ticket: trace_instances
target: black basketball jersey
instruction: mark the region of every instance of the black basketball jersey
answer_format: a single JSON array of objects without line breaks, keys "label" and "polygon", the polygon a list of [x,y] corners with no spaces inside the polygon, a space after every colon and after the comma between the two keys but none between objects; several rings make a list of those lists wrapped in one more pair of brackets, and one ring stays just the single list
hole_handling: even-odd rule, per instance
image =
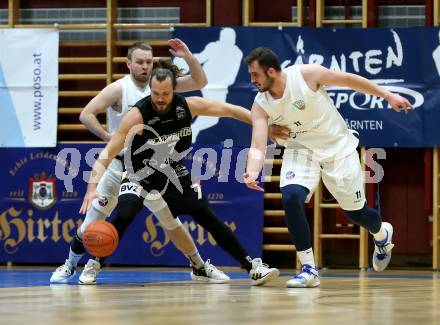
[{"label": "black basketball jersey", "polygon": [[139,108],[143,118],[144,129],[142,135],[135,135],[131,144],[130,152],[133,170],[137,175],[141,174],[143,183],[150,184],[154,189],[155,185],[160,186],[165,183],[170,176],[170,169],[171,167],[174,171],[178,178],[189,175],[189,171],[182,164],[183,153],[191,147],[192,137],[191,125],[192,117],[185,98],[175,93],[170,110],[164,114],[158,114],[153,108],[150,95],[139,101],[135,106]]}]

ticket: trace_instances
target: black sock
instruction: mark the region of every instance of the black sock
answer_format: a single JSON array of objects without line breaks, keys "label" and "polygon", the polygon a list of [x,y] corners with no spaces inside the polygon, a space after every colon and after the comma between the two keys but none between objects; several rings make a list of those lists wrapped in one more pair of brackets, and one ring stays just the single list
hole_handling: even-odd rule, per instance
[{"label": "black sock", "polygon": [[[207,202],[200,202],[200,209],[197,209],[191,214],[195,221],[208,231],[213,237],[221,248],[227,252],[238,261],[240,262],[241,266],[249,272],[252,268],[251,260],[248,253],[238,240],[231,230],[222,222],[216,217],[209,207],[209,203]],[[203,199],[199,201],[205,200]]]}]

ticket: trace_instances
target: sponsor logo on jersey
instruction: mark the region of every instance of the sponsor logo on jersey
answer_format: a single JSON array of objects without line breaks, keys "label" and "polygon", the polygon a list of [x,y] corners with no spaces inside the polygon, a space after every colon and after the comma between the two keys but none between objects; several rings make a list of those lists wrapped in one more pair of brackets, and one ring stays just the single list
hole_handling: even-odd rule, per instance
[{"label": "sponsor logo on jersey", "polygon": [[298,137],[299,135],[307,133],[309,131],[302,130],[304,131],[293,131],[289,132],[289,138],[294,139]]},{"label": "sponsor logo on jersey", "polygon": [[160,118],[156,116],[156,117],[151,118],[153,119],[148,120],[147,124],[150,125],[152,125],[161,120],[160,119]]},{"label": "sponsor logo on jersey", "polygon": [[186,116],[185,109],[183,107],[179,106],[177,106],[176,109],[176,115],[178,120],[181,119],[182,119]]},{"label": "sponsor logo on jersey", "polygon": [[180,130],[180,131],[170,134],[163,135],[159,137],[152,139],[147,140],[147,144],[151,145],[155,145],[172,142],[179,141],[181,137],[190,136],[192,133],[191,127],[185,127]]},{"label": "sponsor logo on jersey", "polygon": [[290,180],[294,178],[295,177],[295,173],[292,171],[288,171],[285,176],[287,180]]},{"label": "sponsor logo on jersey", "polygon": [[298,109],[300,110],[304,110],[306,108],[305,103],[303,100],[297,100],[293,102],[293,106]]},{"label": "sponsor logo on jersey", "polygon": [[177,164],[174,168],[175,171],[178,177],[182,177],[190,174],[188,170],[185,166],[181,164]]},{"label": "sponsor logo on jersey", "polygon": [[128,194],[133,194],[139,196],[140,196],[141,192],[141,186],[137,184],[129,182],[121,184],[120,188],[119,195]]}]

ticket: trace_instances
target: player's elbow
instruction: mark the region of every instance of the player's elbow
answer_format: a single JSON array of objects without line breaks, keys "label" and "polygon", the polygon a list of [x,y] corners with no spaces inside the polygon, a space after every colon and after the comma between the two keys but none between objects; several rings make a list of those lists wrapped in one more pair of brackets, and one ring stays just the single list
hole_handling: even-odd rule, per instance
[{"label": "player's elbow", "polygon": [[80,122],[84,125],[86,125],[89,119],[90,112],[89,114],[86,110],[82,110],[79,116],[79,118]]},{"label": "player's elbow", "polygon": [[79,119],[82,124],[86,123],[85,122],[86,116],[85,118],[86,114],[84,111],[85,110],[81,111],[80,116],[79,114]]},{"label": "player's elbow", "polygon": [[198,85],[197,85],[199,89],[203,88],[208,84],[208,80],[206,76],[207,75],[203,75],[198,82]]}]

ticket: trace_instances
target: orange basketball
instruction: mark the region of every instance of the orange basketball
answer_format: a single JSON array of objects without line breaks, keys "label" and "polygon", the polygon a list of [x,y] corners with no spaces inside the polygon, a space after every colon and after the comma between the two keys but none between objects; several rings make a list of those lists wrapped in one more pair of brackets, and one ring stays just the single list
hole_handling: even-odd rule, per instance
[{"label": "orange basketball", "polygon": [[119,241],[118,234],[116,228],[112,224],[108,222],[103,220],[99,220],[90,224],[86,229],[82,237],[84,246],[88,253],[94,256],[101,257],[105,257],[111,255],[117,247]]}]

